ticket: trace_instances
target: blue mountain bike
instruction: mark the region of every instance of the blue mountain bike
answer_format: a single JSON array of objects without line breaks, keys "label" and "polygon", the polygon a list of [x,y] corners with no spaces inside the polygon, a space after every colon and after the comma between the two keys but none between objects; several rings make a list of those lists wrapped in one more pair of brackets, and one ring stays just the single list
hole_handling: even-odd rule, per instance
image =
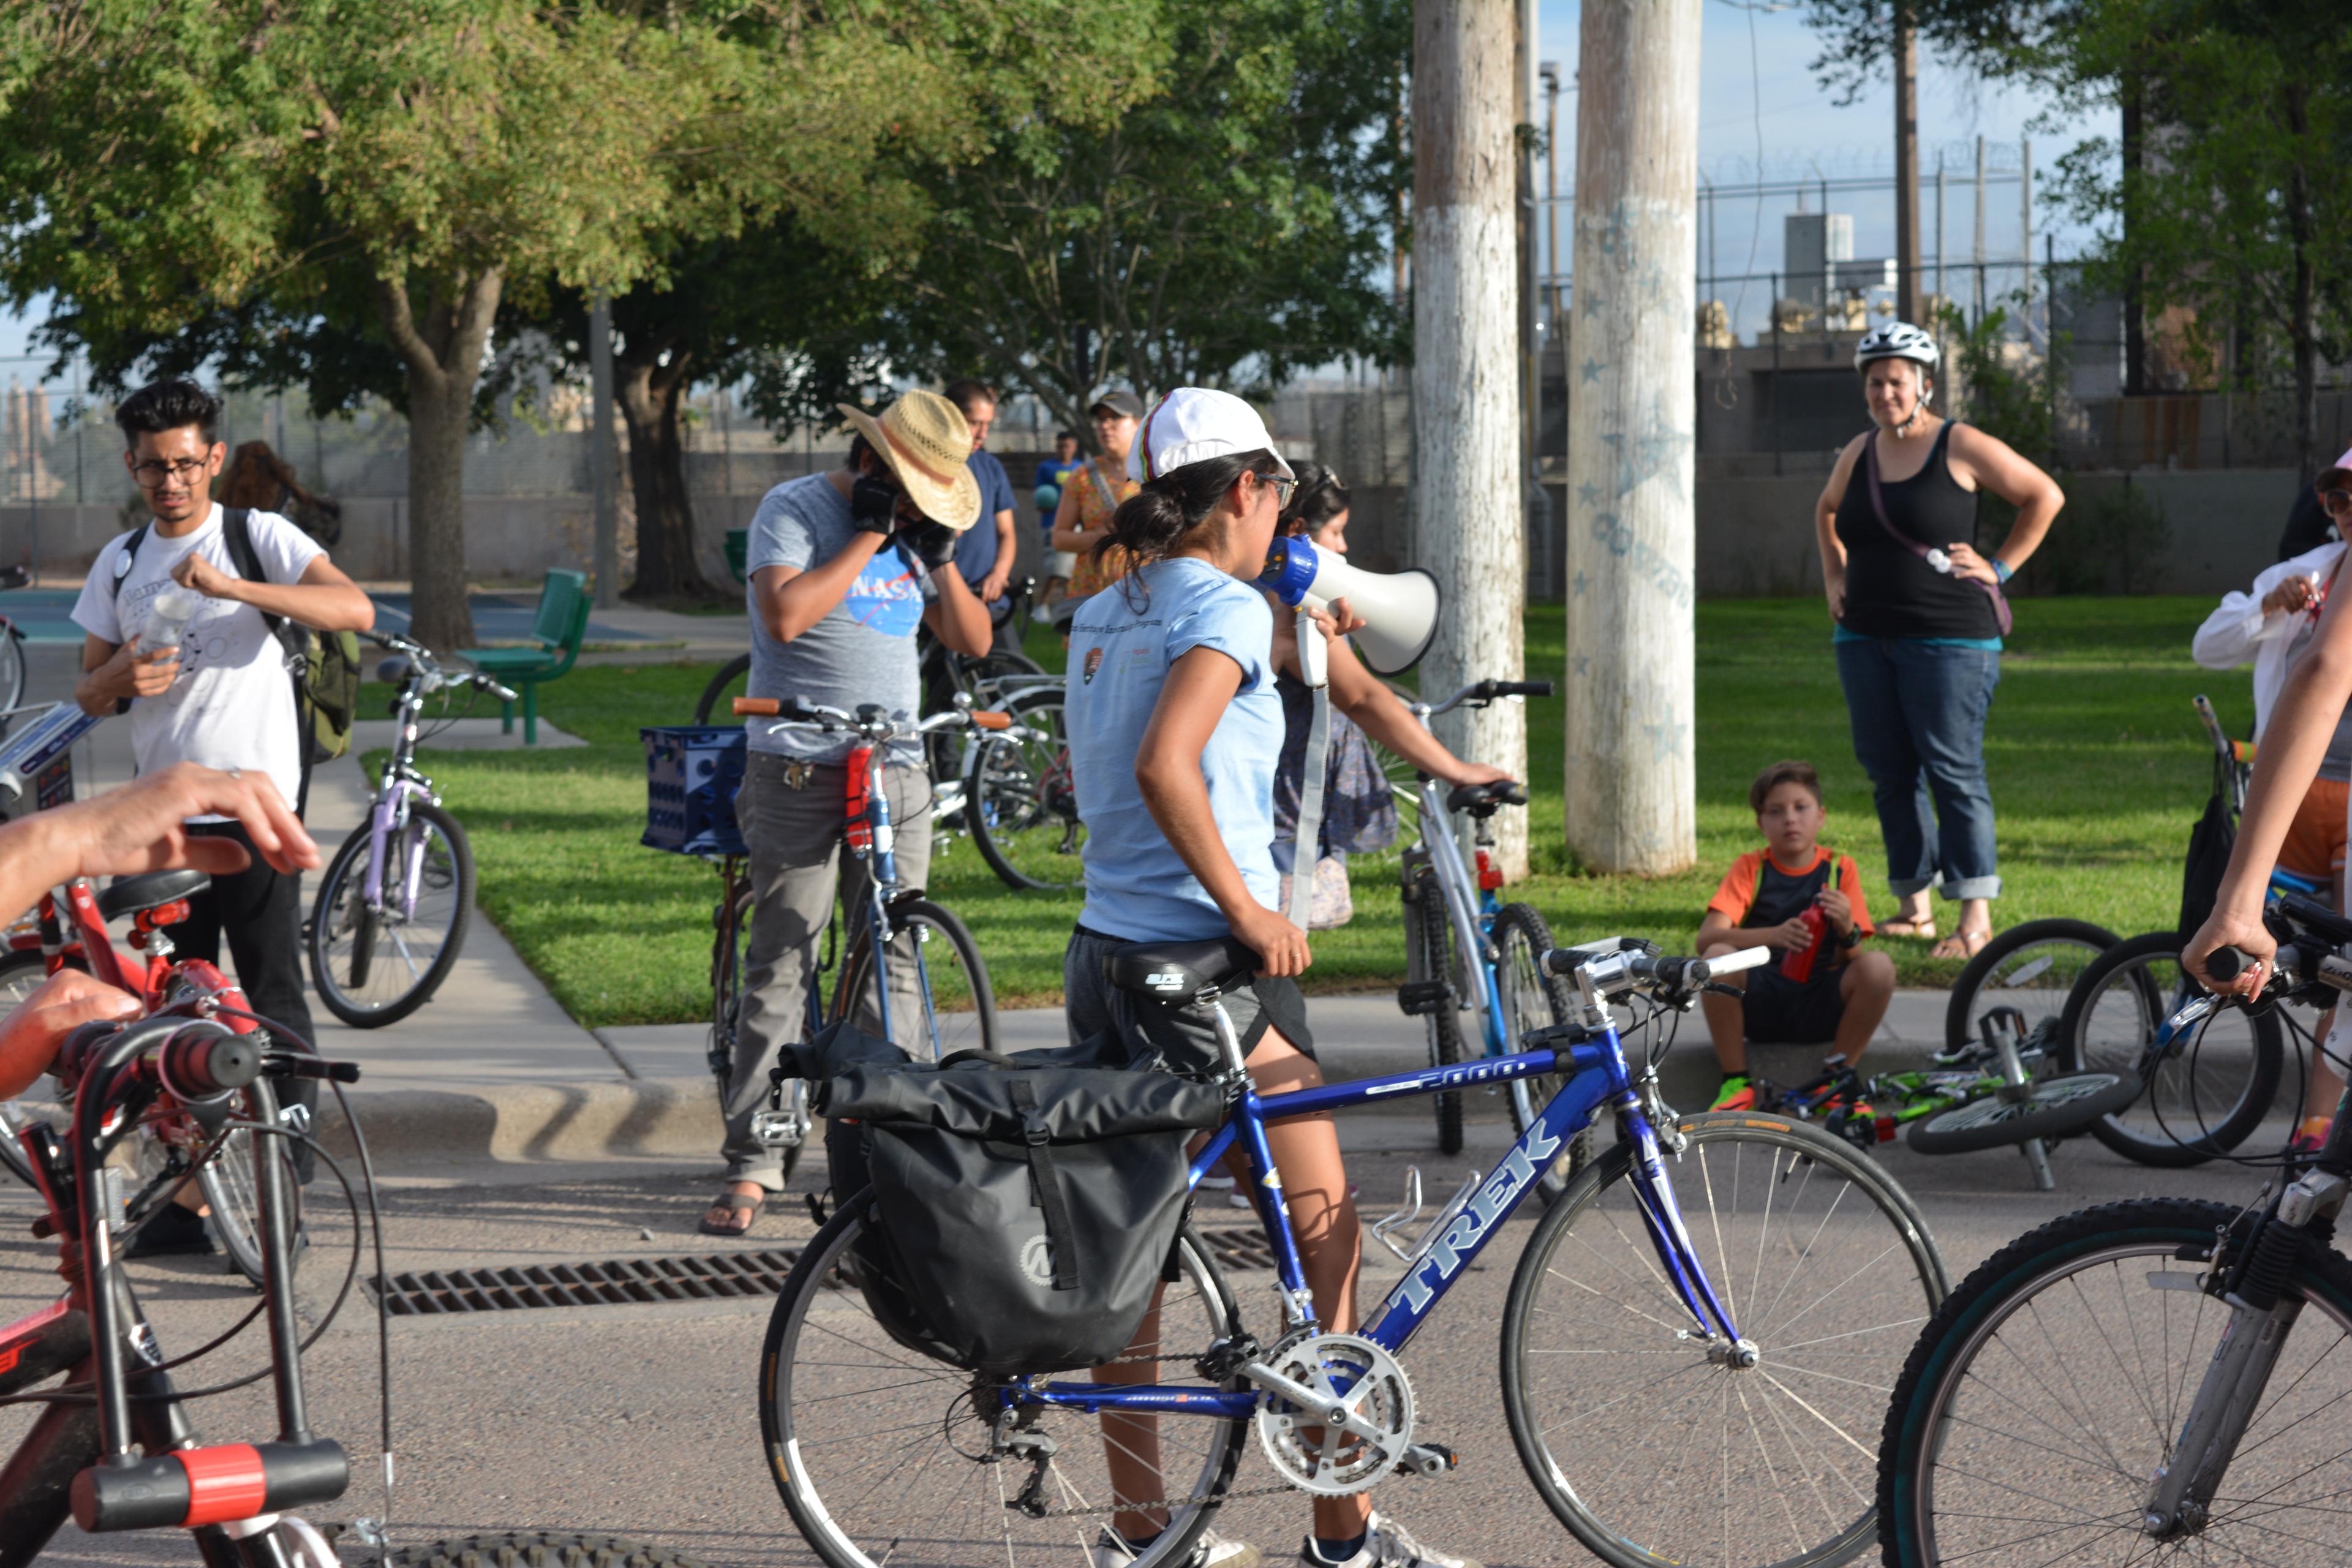
[{"label": "blue mountain bike", "polygon": [[[1688,1011],[1712,976],[1763,962],[1763,949],[1709,963],[1617,941],[1545,954],[1544,970],[1572,984],[1572,1016],[1528,1035],[1511,1056],[1265,1097],[1250,1087],[1234,1028],[1215,998],[1239,976],[1223,942],[1139,944],[1112,960],[1114,984],[1214,1008],[1233,1110],[1190,1165],[1195,1184],[1238,1144],[1259,1197],[1260,1232],[1223,1231],[1225,1256],[1273,1265],[1244,1314],[1208,1239],[1187,1225],[1170,1259],[1158,1307],[1125,1355],[1085,1376],[980,1376],[928,1360],[896,1342],[854,1287],[872,1194],[848,1199],[803,1249],[773,1311],[763,1357],[760,1405],[774,1477],[801,1533],[832,1568],[929,1563],[1002,1568],[1083,1563],[1115,1517],[1129,1538],[1160,1532],[1134,1561],[1150,1568],[1186,1564],[1219,1510],[1260,1493],[1355,1494],[1396,1477],[1439,1478],[1455,1467],[1454,1451],[1425,1429],[1401,1355],[1560,1152],[1606,1108],[1621,1141],[1573,1178],[1528,1238],[1500,1317],[1502,1406],[1525,1469],[1546,1504],[1587,1549],[1614,1564],[1840,1563],[1873,1540],[1877,1428],[1901,1359],[1948,1289],[1944,1264],[1908,1196],[1853,1149],[1798,1121],[1747,1113],[1678,1118],[1661,1101],[1654,1072],[1629,1073],[1612,1009],[1665,1021]],[[1553,1075],[1563,1079],[1507,1153],[1425,1228],[1397,1282],[1356,1331],[1334,1332],[1317,1317],[1264,1129],[1286,1117]],[[1282,1518],[1221,1521],[1221,1532],[1297,1528],[1295,1507]],[[1240,1474],[1253,1435],[1265,1474]]]}]

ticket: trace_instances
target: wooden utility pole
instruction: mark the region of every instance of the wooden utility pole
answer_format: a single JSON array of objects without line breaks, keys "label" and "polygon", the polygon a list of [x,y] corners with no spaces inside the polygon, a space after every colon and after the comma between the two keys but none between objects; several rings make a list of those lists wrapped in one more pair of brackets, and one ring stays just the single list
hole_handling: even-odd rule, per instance
[{"label": "wooden utility pole", "polygon": [[1897,274],[1896,308],[1899,320],[1921,326],[1921,253],[1917,112],[1917,46],[1913,16],[1909,5],[1898,4],[1895,15],[1894,73],[1895,88],[1895,208]]},{"label": "wooden utility pole", "polygon": [[1695,247],[1701,0],[1587,0],[1581,10],[1570,312],[1565,826],[1570,845],[1592,869],[1653,875],[1681,871],[1695,860],[1694,490]]},{"label": "wooden utility pole", "polygon": [[[1437,696],[1480,679],[1517,679],[1521,675],[1527,561],[1520,415],[1519,293],[1514,60],[1517,8],[1513,0],[1420,0],[1415,8],[1413,70],[1414,167],[1412,257],[1414,358],[1412,375],[1415,559],[1442,581],[1449,599],[1420,681],[1423,690]],[[1527,776],[1524,706],[1507,700],[1481,711],[1459,710],[1440,721],[1441,739],[1458,754]],[[1520,876],[1527,864],[1525,812],[1505,812],[1495,818],[1501,869]]]}]

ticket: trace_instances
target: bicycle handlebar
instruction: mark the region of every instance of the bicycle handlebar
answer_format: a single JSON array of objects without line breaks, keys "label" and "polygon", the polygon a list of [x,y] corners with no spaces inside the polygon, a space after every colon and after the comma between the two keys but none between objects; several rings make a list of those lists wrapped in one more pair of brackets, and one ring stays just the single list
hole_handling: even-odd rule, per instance
[{"label": "bicycle handlebar", "polygon": [[1553,683],[1548,680],[1515,681],[1486,679],[1465,686],[1441,701],[1426,708],[1426,716],[1433,717],[1463,705],[1482,706],[1499,699],[1510,697],[1547,698],[1554,694]]},{"label": "bicycle handlebar", "polygon": [[143,1045],[136,1065],[140,1075],[169,1089],[183,1100],[207,1100],[251,1084],[263,1071],[263,1057],[257,1043],[215,1021],[164,1016],[125,1024],[105,1022],[82,1025],[70,1033],[58,1055],[52,1070],[62,1079],[80,1080],[104,1050],[127,1030],[143,1031],[155,1037],[151,1044]]},{"label": "bicycle handlebar", "polygon": [[416,673],[425,693],[451,685],[472,685],[506,703],[520,700],[518,692],[477,669],[467,669],[454,673],[445,670],[429,649],[404,635],[371,630],[359,634],[400,658],[380,661],[376,670],[377,679],[388,684],[404,684],[409,678],[409,670],[402,668],[400,661],[404,658]]},{"label": "bicycle handlebar", "polygon": [[908,728],[885,717],[864,718],[839,709],[808,702],[798,698],[783,700],[740,697],[732,700],[732,710],[738,717],[769,717],[827,731],[847,730],[877,743],[967,724],[992,731],[1008,731],[1015,727],[1012,715],[989,710],[958,709],[923,718]]},{"label": "bicycle handlebar", "polygon": [[1769,950],[1755,946],[1713,958],[1675,957],[1629,951],[1597,952],[1590,949],[1555,949],[1544,954],[1544,967],[1554,974],[1582,976],[1589,981],[1594,993],[1613,997],[1641,989],[1677,995],[1693,994],[1715,979],[1761,966],[1770,960]]}]

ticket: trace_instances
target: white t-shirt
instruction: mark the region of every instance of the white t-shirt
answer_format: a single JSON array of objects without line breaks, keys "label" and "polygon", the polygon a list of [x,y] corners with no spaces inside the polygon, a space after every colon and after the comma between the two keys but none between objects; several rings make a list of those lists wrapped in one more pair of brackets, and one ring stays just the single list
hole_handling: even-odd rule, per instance
[{"label": "white t-shirt", "polygon": [[[260,612],[248,605],[205,597],[182,637],[181,672],[168,691],[132,700],[127,716],[137,769],[142,774],[184,761],[219,769],[252,769],[266,772],[289,804],[297,800],[300,773],[297,713],[283,645],[270,634]],[[206,521],[192,533],[171,539],[151,525],[127,575],[116,577],[127,533],[115,537],[100,552],[73,611],[71,619],[89,634],[114,645],[126,643],[143,631],[150,602],[171,583],[171,569],[193,550],[232,578],[241,574],[224,537],[224,510],[216,503]],[[248,534],[267,580],[278,585],[293,585],[324,551],[288,518],[257,510],[248,514]]]}]

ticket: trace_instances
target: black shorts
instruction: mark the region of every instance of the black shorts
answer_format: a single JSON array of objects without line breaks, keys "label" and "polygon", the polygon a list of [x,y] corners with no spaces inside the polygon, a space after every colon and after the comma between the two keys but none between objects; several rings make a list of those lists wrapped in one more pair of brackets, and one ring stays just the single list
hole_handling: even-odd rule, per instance
[{"label": "black shorts", "polygon": [[[1198,1005],[1175,1007],[1131,992],[1114,990],[1102,976],[1102,959],[1124,947],[1137,945],[1079,926],[1066,954],[1066,1008],[1069,1035],[1074,1045],[1104,1028],[1140,1032],[1177,1071],[1192,1073],[1213,1072],[1222,1067],[1223,1058],[1211,1009]],[[1255,975],[1224,990],[1219,1000],[1234,1029],[1245,1058],[1271,1027],[1312,1059],[1315,1055],[1303,994],[1292,979]]]},{"label": "black shorts", "polygon": [[1776,963],[1748,973],[1743,995],[1744,1034],[1753,1044],[1825,1045],[1832,1042],[1845,1006],[1841,989],[1844,968],[1821,965],[1801,984],[1783,977]]}]

